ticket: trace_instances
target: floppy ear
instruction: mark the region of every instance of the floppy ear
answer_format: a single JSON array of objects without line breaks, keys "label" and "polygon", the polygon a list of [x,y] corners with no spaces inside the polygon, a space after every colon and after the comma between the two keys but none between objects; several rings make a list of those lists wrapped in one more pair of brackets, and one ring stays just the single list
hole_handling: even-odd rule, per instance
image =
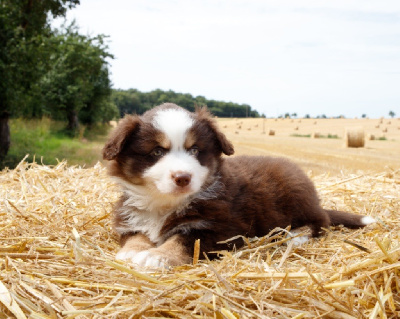
[{"label": "floppy ear", "polygon": [[131,136],[139,127],[141,121],[138,116],[126,115],[120,122],[116,128],[111,133],[108,140],[103,149],[103,159],[107,160],[111,160],[115,159],[122,150],[129,136]]},{"label": "floppy ear", "polygon": [[222,152],[226,155],[230,155],[234,154],[234,148],[232,144],[221,131],[220,131],[216,122],[212,117],[211,113],[208,110],[206,106],[200,108],[196,106],[196,112],[195,112],[197,116],[199,121],[206,122],[206,124],[210,127],[214,134],[220,146]]}]

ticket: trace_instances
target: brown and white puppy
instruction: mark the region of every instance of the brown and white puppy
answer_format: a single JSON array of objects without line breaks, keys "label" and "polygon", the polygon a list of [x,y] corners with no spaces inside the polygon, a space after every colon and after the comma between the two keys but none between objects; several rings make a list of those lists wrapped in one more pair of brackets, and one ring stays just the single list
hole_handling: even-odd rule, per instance
[{"label": "brown and white puppy", "polygon": [[110,161],[109,172],[122,186],[123,194],[114,211],[115,228],[120,237],[122,247],[115,258],[128,260],[141,266],[162,267],[187,263],[191,261],[195,240],[200,239],[201,252],[210,252],[242,246],[243,242],[240,238],[227,244],[217,243],[238,235],[250,237],[266,235],[275,228],[310,226],[313,237],[320,236],[322,228],[341,224],[351,228],[362,227],[373,222],[374,218],[337,211],[324,210],[320,205],[313,183],[295,164],[283,158],[239,156],[232,158],[222,158],[221,154],[232,155],[235,149],[219,129],[208,111],[204,108],[191,113],[173,104],[168,103],[159,106],[140,116],[126,116],[112,133],[103,150],[103,158]]}]

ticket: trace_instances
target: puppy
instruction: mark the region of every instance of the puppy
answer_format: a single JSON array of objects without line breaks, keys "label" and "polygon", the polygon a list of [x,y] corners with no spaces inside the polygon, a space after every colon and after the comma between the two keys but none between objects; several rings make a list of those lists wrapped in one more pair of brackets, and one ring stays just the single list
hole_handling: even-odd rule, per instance
[{"label": "puppy", "polygon": [[224,244],[220,242],[238,235],[250,237],[266,235],[275,228],[310,226],[312,237],[322,235],[322,228],[342,224],[347,227],[358,228],[374,222],[374,218],[321,208],[317,194],[312,182],[299,167],[284,158],[238,156],[233,158],[221,157],[234,154],[234,149],[205,107],[191,113],[175,104],[165,103],[140,116],[128,114],[111,134],[103,150],[103,158],[110,161],[109,172],[121,186],[123,193],[114,210],[114,227],[120,237],[121,249],[115,257],[143,266],[163,267],[190,263],[195,240],[200,239],[201,254],[222,250],[243,246],[243,241],[239,239]]}]

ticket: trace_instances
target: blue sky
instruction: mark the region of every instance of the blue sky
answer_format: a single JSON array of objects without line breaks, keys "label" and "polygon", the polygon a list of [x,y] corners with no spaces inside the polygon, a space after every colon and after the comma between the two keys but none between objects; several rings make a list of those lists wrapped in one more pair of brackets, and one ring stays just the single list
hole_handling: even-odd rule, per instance
[{"label": "blue sky", "polygon": [[400,0],[344,0],[328,1],[306,0],[302,1],[290,0],[263,1],[253,0],[175,0],[130,0],[81,0],[81,4],[75,9],[69,11],[67,20],[75,19],[82,32],[94,35],[101,33],[110,36],[110,50],[116,58],[110,62],[114,88],[136,88],[142,91],[149,91],[157,88],[203,96],[207,98],[249,104],[261,113],[272,116],[288,113],[335,116],[343,114],[347,117],[359,117],[365,113],[371,118],[383,116],[387,117],[390,109],[400,116]]}]

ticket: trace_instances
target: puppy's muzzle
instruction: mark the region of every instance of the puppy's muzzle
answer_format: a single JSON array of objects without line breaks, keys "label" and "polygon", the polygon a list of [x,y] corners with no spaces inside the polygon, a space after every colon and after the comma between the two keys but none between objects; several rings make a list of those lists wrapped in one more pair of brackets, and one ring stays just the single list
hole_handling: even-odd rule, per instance
[{"label": "puppy's muzzle", "polygon": [[177,173],[172,173],[171,176],[177,186],[182,187],[188,186],[190,184],[192,177],[193,176],[189,173],[183,172],[175,172]]}]

